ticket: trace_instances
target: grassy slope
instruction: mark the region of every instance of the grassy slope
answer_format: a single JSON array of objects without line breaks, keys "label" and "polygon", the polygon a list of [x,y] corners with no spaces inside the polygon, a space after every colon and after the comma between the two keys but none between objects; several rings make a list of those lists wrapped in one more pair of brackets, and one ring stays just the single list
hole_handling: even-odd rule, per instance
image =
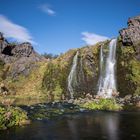
[{"label": "grassy slope", "polygon": [[14,81],[14,80],[9,78],[2,82],[6,83],[7,87],[8,87],[10,92],[9,95],[5,96],[0,96],[0,99],[1,101],[9,98],[12,100],[12,99],[16,100],[13,102],[16,104],[29,105],[31,104],[43,102],[46,98],[46,95],[44,94],[42,94],[42,90],[41,90],[43,78],[44,77],[44,73],[46,69],[46,64],[45,62],[41,62],[37,64],[40,66],[32,70],[30,75],[28,77],[20,76],[18,80]]}]

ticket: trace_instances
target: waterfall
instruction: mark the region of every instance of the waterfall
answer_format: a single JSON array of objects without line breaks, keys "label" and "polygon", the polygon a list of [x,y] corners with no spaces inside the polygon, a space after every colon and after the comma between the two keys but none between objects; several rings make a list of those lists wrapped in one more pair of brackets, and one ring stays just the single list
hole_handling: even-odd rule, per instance
[{"label": "waterfall", "polygon": [[73,61],[72,65],[71,70],[68,77],[68,90],[70,94],[70,98],[73,99],[74,92],[73,85],[75,85],[77,81],[76,76],[77,78],[76,74],[76,70],[78,59],[79,52],[77,51],[73,59]]},{"label": "waterfall", "polygon": [[101,45],[100,52],[100,75],[98,85],[98,89],[99,87],[98,91],[101,91],[103,86],[103,82],[104,70],[103,71],[104,62],[103,49]]},{"label": "waterfall", "polygon": [[[103,50],[102,46],[101,45],[100,54],[100,71],[99,84],[98,95],[102,96],[106,98],[111,98],[113,94],[117,92],[116,85],[115,71],[116,57],[116,47],[117,39],[112,39],[110,43],[109,44],[109,50],[107,58],[105,64],[104,63],[105,59],[104,61]],[[103,68],[104,66],[105,68],[105,69]]]}]

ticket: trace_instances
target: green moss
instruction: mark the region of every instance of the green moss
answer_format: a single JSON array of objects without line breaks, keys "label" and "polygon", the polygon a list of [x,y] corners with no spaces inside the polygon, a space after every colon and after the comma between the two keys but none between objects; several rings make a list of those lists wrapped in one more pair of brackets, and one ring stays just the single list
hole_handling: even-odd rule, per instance
[{"label": "green moss", "polygon": [[123,46],[121,40],[118,40],[117,45],[117,75],[118,91],[120,92],[120,96],[124,97],[125,95],[130,94],[134,94],[136,92],[138,85],[138,80],[140,77],[140,72],[139,74],[138,69],[140,69],[140,66],[138,61],[135,56],[136,56],[136,54],[133,46]]},{"label": "green moss", "polygon": [[140,62],[136,60],[131,60],[130,62],[132,73],[129,77],[131,81],[133,81],[135,85],[136,89],[134,93],[134,94],[138,95],[139,94],[140,96]]},{"label": "green moss", "polygon": [[118,105],[114,99],[100,99],[96,101],[90,101],[86,103],[80,105],[81,107],[92,110],[104,110],[117,111],[121,109],[121,106],[119,104]]},{"label": "green moss", "polygon": [[56,101],[60,101],[61,99],[62,94],[63,90],[59,84],[57,85],[56,86],[53,92],[54,94],[54,100]]},{"label": "green moss", "polygon": [[27,113],[21,109],[17,107],[7,107],[9,108],[5,107],[0,107],[0,130],[2,129],[6,129],[13,126],[25,124],[27,121],[28,120]]},{"label": "green moss", "polygon": [[42,86],[43,92],[47,94],[48,96],[48,100],[54,101],[54,100],[56,101],[61,100],[62,96],[62,95],[66,94],[67,90],[67,78],[70,71],[70,68],[72,63],[72,59],[75,54],[76,50],[74,51],[72,50],[70,51],[66,54],[63,55],[54,60],[50,61],[47,65],[43,80]]}]

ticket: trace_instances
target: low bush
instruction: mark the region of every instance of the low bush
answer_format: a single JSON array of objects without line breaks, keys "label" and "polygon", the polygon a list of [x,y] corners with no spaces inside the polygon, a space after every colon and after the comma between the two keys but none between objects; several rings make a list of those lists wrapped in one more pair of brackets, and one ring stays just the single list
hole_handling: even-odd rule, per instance
[{"label": "low bush", "polygon": [[25,111],[18,107],[13,107],[9,106],[11,107],[0,107],[0,130],[6,129],[13,126],[21,125],[29,123],[28,116],[27,118],[27,113]]},{"label": "low bush", "polygon": [[94,110],[103,110],[116,111],[121,110],[122,107],[118,104],[116,103],[115,99],[97,99],[99,100],[90,101],[80,105],[83,109],[84,108]]}]

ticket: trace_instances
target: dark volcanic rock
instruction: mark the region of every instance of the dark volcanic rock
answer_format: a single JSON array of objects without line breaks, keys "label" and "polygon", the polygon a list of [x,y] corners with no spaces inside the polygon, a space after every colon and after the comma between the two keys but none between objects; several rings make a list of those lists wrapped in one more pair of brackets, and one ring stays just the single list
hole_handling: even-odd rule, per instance
[{"label": "dark volcanic rock", "polygon": [[140,42],[140,16],[135,16],[137,17],[129,18],[127,25],[128,23],[128,28],[125,28],[119,31],[120,35],[122,39],[123,45],[129,45],[127,46],[131,45],[135,45],[134,46],[138,43]]},{"label": "dark volcanic rock", "polygon": [[30,43],[26,42],[21,44],[11,44],[7,42],[5,38],[4,38],[2,33],[0,33],[0,60],[4,62],[6,64],[10,64],[10,72],[9,70],[8,75],[13,77],[14,78],[21,74],[26,75],[28,75],[31,69],[36,66],[36,62],[38,62],[44,60],[44,58],[40,56],[40,55],[35,52],[33,47]]},{"label": "dark volcanic rock", "polygon": [[27,42],[25,43],[24,43],[17,45],[12,49],[11,54],[15,56],[16,57],[28,57],[33,53],[35,53],[33,48],[31,44]]}]

